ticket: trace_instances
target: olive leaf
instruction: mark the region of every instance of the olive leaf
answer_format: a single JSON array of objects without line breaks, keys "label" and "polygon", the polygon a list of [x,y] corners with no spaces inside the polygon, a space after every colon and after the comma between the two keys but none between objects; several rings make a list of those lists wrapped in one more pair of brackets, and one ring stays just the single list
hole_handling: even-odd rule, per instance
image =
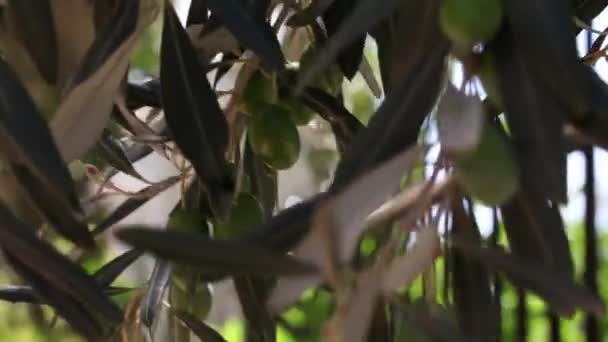
[{"label": "olive leaf", "polygon": [[224,154],[228,141],[228,129],[225,117],[211,88],[186,32],[181,25],[171,5],[167,5],[165,9],[163,35],[161,50],[161,87],[166,120],[173,137],[180,150],[191,162],[197,174],[205,184],[210,193],[214,196],[231,189],[233,181],[227,167]]},{"label": "olive leaf", "polygon": [[[117,46],[100,40],[107,36],[98,37],[99,44],[93,43],[92,49],[87,54],[87,59],[84,60],[75,80],[80,82],[74,83],[52,119],[50,125],[55,139],[58,145],[64,160],[69,161],[80,157],[90,149],[100,137],[109,120],[115,97],[119,91],[119,87],[125,76],[128,66],[130,52],[145,28],[154,18],[155,10],[154,6],[148,7],[142,6],[140,14],[140,4],[147,4],[148,0],[136,1],[118,16],[114,17],[112,21],[109,36],[115,34],[119,37],[124,37],[126,28],[133,28],[128,36]],[[132,24],[139,18],[141,22],[136,26]],[[107,49],[112,49],[110,54]]]}]

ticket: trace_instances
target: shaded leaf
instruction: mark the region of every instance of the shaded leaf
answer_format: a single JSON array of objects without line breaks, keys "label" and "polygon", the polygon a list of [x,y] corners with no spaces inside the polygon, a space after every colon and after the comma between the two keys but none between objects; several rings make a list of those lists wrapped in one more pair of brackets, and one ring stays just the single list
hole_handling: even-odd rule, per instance
[{"label": "shaded leaf", "polygon": [[54,18],[57,48],[58,52],[57,81],[58,88],[63,91],[67,89],[68,84],[74,76],[77,71],[76,67],[80,64],[84,56],[93,42],[95,37],[95,31],[93,13],[93,6],[91,2],[87,0],[53,0],[49,2],[51,6]]},{"label": "shaded leaf", "polygon": [[161,108],[161,88],[160,79],[155,78],[141,84],[128,81],[127,88],[127,104],[130,110],[137,109],[144,106],[148,106],[157,108]]},{"label": "shaded leaf", "polygon": [[202,321],[196,317],[189,313],[181,311],[173,312],[201,341],[210,342],[226,342],[222,335]]},{"label": "shaded leaf", "polygon": [[132,0],[130,1],[122,1],[118,2],[118,7],[114,10],[110,20],[106,23],[101,31],[97,35],[92,45],[84,56],[72,81],[70,88],[73,88],[83,81],[91,77],[111,56],[128,38],[135,30],[140,7],[140,0]]},{"label": "shaded leaf", "polygon": [[502,207],[501,211],[504,222],[506,235],[512,252],[519,257],[542,263],[567,279],[574,279],[574,267],[566,231],[558,207],[534,195],[525,189],[529,189],[529,181],[524,179],[522,188],[516,196]]},{"label": "shaded leaf", "polygon": [[[65,237],[83,245],[92,246],[94,242],[84,226],[74,222],[73,212],[80,210],[73,183],[69,171],[63,162],[47,126],[25,89],[19,84],[14,73],[4,61],[0,61],[0,148],[3,154],[19,172],[16,174],[32,200],[38,204],[46,215],[53,214],[56,218],[61,216],[62,220],[53,220],[53,223],[63,223],[70,221],[66,226],[60,225],[56,227]],[[42,195],[51,202],[35,200]],[[61,208],[57,211],[50,209],[53,204]]]},{"label": "shaded leaf", "polygon": [[364,128],[363,124],[351,113],[345,108],[342,102],[329,94],[317,88],[308,87],[302,94],[302,99],[303,103],[316,112],[324,119],[330,123],[333,132],[336,138],[339,149],[343,154],[356,134]]},{"label": "shaded leaf", "polygon": [[26,48],[40,72],[48,83],[55,83],[57,76],[57,45],[55,37],[55,26],[52,11],[48,0],[12,0],[8,2],[8,16],[14,30],[20,41]]},{"label": "shaded leaf", "polygon": [[445,66],[444,61],[447,45],[443,46],[440,45],[430,51],[428,55],[422,56],[417,65],[412,65],[398,86],[390,93],[371,119],[366,129],[359,131],[337,168],[333,182],[330,188],[331,192],[338,191],[345,186],[356,177],[377,165],[393,157],[400,152],[417,141],[419,129],[435,102],[438,94]]},{"label": "shaded leaf", "polygon": [[[46,279],[40,273],[29,267],[10,253],[5,253],[6,259],[10,263],[17,273],[35,288],[36,295],[41,297],[46,302],[51,304],[58,314],[64,318],[77,332],[92,340],[98,339],[103,335],[103,331],[99,321],[98,322],[91,311],[86,310],[82,303],[79,302],[67,292],[61,290],[50,286]],[[117,320],[113,322],[118,323],[121,317],[119,315]]]},{"label": "shaded leaf", "polygon": [[[35,291],[31,286],[23,285],[5,285],[0,287],[0,301],[6,301],[14,303],[20,303],[43,304],[40,300]],[[113,287],[105,288],[103,292],[109,296],[113,296],[122,294],[133,290],[129,288]]]},{"label": "shaded leaf", "polygon": [[102,287],[106,287],[112,284],[116,279],[119,275],[123,273],[125,269],[135,262],[142,254],[143,252],[133,249],[126,252],[115,258],[111,261],[99,269],[93,276],[96,282]]},{"label": "shaded leaf", "polygon": [[100,154],[110,166],[122,172],[142,181],[147,182],[136,169],[135,169],[119,142],[114,139],[114,138],[107,129],[102,132],[101,140],[98,142],[98,146]]},{"label": "shaded leaf", "polygon": [[214,240],[192,233],[161,231],[134,227],[122,229],[116,233],[118,238],[142,250],[149,251],[163,258],[179,263],[187,264],[210,272],[223,272],[236,275],[275,275],[298,274],[314,271],[314,267],[297,261],[291,257],[268,251],[267,249],[237,241],[221,240]]},{"label": "shaded leaf", "polygon": [[[323,15],[323,20],[330,40],[327,42],[331,42],[331,38],[344,28],[345,23],[357,7],[361,0],[334,0],[330,5]],[[346,77],[351,80],[357,72],[361,63],[366,36],[363,32],[353,37],[352,42],[346,43],[341,48],[337,54],[337,62]]]},{"label": "shaded leaf", "polygon": [[580,117],[586,115],[590,108],[590,87],[584,76],[583,65],[579,63],[572,22],[571,6],[568,0],[540,0],[531,2],[524,0],[515,0],[504,3],[506,15],[512,31],[516,48],[521,55],[522,67],[529,72],[533,80],[552,92],[553,98],[568,108],[568,114],[574,117]]},{"label": "shaded leaf", "polygon": [[64,198],[59,195],[52,189],[31,173],[29,169],[19,164],[12,164],[11,168],[22,187],[28,192],[29,196],[37,205],[39,210],[44,214],[48,221],[56,231],[65,237],[85,247],[90,248],[95,245],[92,236],[89,232],[87,226],[77,218],[73,210]]},{"label": "shaded leaf", "polygon": [[[100,53],[108,56],[103,62],[92,71],[88,70],[99,63],[97,51],[87,53],[92,62],[83,61],[83,69],[79,73],[80,77],[86,77],[69,91],[53,118],[50,125],[64,160],[69,161],[80,157],[90,149],[99,138],[108,122],[115,97],[118,93],[128,67],[130,53],[143,30],[153,20],[155,8],[144,8],[140,16],[141,22],[134,31],[111,52]],[[133,28],[133,21],[138,20],[139,6],[134,11],[131,7],[119,16],[115,17],[113,32],[118,32],[121,37],[126,27]],[[107,47],[103,43],[93,44],[103,50]]]},{"label": "shaded leaf", "polygon": [[[376,23],[389,16],[401,1],[393,0],[379,2],[374,0],[359,0],[353,8],[349,8],[347,12],[350,13],[334,29],[333,34],[330,34],[327,42],[316,57],[316,61],[313,64],[301,78],[296,89],[300,90],[307,85],[322,71],[333,62],[343,49],[359,39],[365,33],[373,27]],[[340,18],[343,16],[338,9],[336,16]],[[336,6],[336,1],[334,1],[331,5]],[[358,68],[358,64],[354,67]]]},{"label": "shaded leaf", "polygon": [[166,120],[176,143],[184,155],[191,161],[196,172],[212,195],[216,195],[231,189],[233,185],[224,156],[228,140],[228,129],[225,117],[198,61],[189,39],[181,25],[171,5],[165,7],[165,14],[162,44],[161,49],[161,87]]},{"label": "shaded leaf", "polygon": [[17,261],[25,266],[38,278],[53,289],[64,293],[85,306],[94,308],[98,314],[114,322],[118,322],[122,317],[120,311],[103,293],[100,286],[78,266],[62,255],[46,243],[38,239],[30,229],[24,226],[4,208],[0,205],[0,222],[2,222],[0,232],[0,244],[5,251],[14,256]]},{"label": "shaded leaf", "polygon": [[503,30],[499,37],[495,46],[498,84],[499,90],[505,106],[506,116],[518,162],[521,167],[520,179],[533,179],[532,186],[530,190],[545,198],[562,203],[567,200],[566,176],[566,164],[565,145],[563,135],[563,123],[568,113],[557,103],[555,97],[548,94],[546,88],[538,86],[528,65],[527,57],[514,42],[514,38],[508,30]]},{"label": "shaded leaf", "polygon": [[315,22],[317,18],[323,14],[332,4],[335,0],[315,0],[307,7],[291,16],[287,22],[287,25],[294,27],[299,27],[309,25]]},{"label": "shaded leaf", "polygon": [[265,304],[270,289],[274,284],[273,279],[262,277],[245,277],[240,276],[232,278],[236,290],[244,317],[247,323],[247,338],[251,341],[272,341],[276,339],[276,327],[273,317]]},{"label": "shaded leaf", "polygon": [[567,316],[571,316],[577,308],[581,309],[599,316],[604,315],[605,307],[601,300],[587,289],[577,285],[573,282],[565,279],[560,275],[538,263],[497,249],[490,249],[473,246],[459,241],[453,244],[468,256],[481,262],[491,269],[504,273],[514,285],[534,292],[541,297],[554,308],[557,313]]},{"label": "shaded leaf", "polygon": [[236,0],[207,0],[207,4],[213,15],[217,16],[222,22],[234,35],[242,45],[254,51],[261,59],[266,64],[276,70],[283,70],[285,62],[281,48],[276,36],[267,22],[256,19],[254,14],[250,10],[244,6],[243,2]]},{"label": "shaded leaf", "polygon": [[162,300],[164,293],[168,286],[172,271],[172,267],[169,262],[162,260],[156,260],[154,269],[142,300],[140,316],[144,325],[150,328],[153,324],[157,313],[158,307]]},{"label": "shaded leaf", "polygon": [[[455,307],[457,311],[461,330],[468,340],[475,341],[495,341],[499,333],[499,328],[490,286],[490,277],[482,263],[459,250],[450,250],[452,284]],[[465,241],[473,246],[481,246],[481,237],[473,217],[466,212],[463,203],[463,199],[460,194],[454,193],[451,199],[452,219],[451,238],[460,241]]]},{"label": "shaded leaf", "polygon": [[150,200],[176,183],[179,179],[179,177],[172,177],[164,181],[153,185],[152,185],[137,192],[134,196],[129,198],[118,206],[111,214],[98,224],[92,232],[93,235],[98,235],[128,216],[136,210],[138,209]]}]

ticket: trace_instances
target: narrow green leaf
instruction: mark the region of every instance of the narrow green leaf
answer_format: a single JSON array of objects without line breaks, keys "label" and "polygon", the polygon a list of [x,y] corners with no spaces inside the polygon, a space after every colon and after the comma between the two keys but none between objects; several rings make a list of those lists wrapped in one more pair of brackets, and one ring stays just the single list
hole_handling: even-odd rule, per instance
[{"label": "narrow green leaf", "polygon": [[254,51],[262,60],[266,64],[276,70],[283,70],[285,62],[280,45],[276,36],[267,22],[256,19],[255,15],[239,0],[207,0],[207,6],[211,10],[212,14],[218,16],[222,22],[234,35],[242,45]]},{"label": "narrow green leaf", "polygon": [[224,156],[228,140],[228,129],[225,117],[207,80],[204,71],[197,58],[187,34],[181,25],[172,5],[168,4],[165,8],[164,27],[162,36],[160,73],[162,94],[166,120],[173,137],[181,151],[192,163],[195,170],[212,194],[232,189],[232,181]]},{"label": "narrow green leaf", "polygon": [[116,233],[117,237],[139,249],[151,252],[165,259],[175,262],[194,266],[206,271],[219,272],[235,275],[265,275],[265,276],[307,273],[316,270],[310,265],[299,262],[288,256],[271,252],[261,247],[237,241],[223,240],[213,240],[197,234],[170,231],[164,231],[134,227],[122,229]]}]

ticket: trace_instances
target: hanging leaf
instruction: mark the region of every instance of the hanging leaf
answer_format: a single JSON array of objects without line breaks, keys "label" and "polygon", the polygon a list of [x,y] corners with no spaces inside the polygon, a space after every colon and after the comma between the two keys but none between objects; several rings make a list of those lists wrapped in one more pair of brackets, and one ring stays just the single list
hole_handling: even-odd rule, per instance
[{"label": "hanging leaf", "polygon": [[546,88],[540,87],[526,63],[526,57],[515,42],[509,30],[503,30],[498,39],[495,47],[498,83],[498,87],[505,106],[507,120],[518,161],[521,167],[521,179],[533,179],[531,191],[536,192],[540,196],[563,204],[567,199],[566,176],[566,162],[565,147],[563,135],[563,125],[567,114],[554,98],[547,93]]},{"label": "hanging leaf", "polygon": [[[4,157],[8,159],[23,187],[32,199],[55,225],[59,232],[67,238],[79,244],[91,247],[94,243],[86,228],[75,220],[74,213],[80,210],[73,183],[69,172],[62,160],[47,126],[43,119],[25,90],[18,82],[15,75],[4,61],[0,61],[0,148]],[[44,195],[45,201],[37,200]]]},{"label": "hanging leaf", "polygon": [[316,112],[331,125],[334,134],[336,138],[339,150],[344,153],[356,134],[364,128],[363,124],[351,113],[346,109],[340,100],[317,88],[307,87],[302,96],[303,103]]},{"label": "hanging leaf", "polygon": [[309,25],[315,22],[317,18],[323,14],[332,4],[335,0],[315,0],[307,7],[291,16],[287,22],[287,25],[294,27],[300,27]]},{"label": "hanging leaf", "polygon": [[[352,38],[352,42],[346,44],[342,47],[337,55],[338,64],[346,77],[350,80],[354,77],[358,70],[363,56],[363,52],[366,36],[363,32]],[[344,29],[343,25],[354,11],[360,2],[359,0],[334,0],[322,16],[326,27],[328,36],[330,39],[340,30]]]},{"label": "hanging leaf", "polygon": [[[92,47],[96,47],[100,50],[92,50],[87,53],[87,60],[84,61],[76,79],[79,83],[73,85],[51,121],[52,132],[62,154],[64,160],[69,161],[82,156],[91,148],[101,135],[108,122],[114,101],[127,70],[130,53],[142,32],[153,20],[156,8],[152,6],[142,8],[140,14],[140,6],[129,6],[127,10],[119,16],[115,17],[111,23],[118,26],[113,26],[111,32],[119,37],[124,37],[126,29],[134,27],[133,22],[138,20],[138,14],[141,22],[111,53],[107,50],[115,45],[106,46],[106,42],[94,43]],[[100,56],[108,56],[102,63]]]},{"label": "hanging leaf", "polygon": [[48,0],[39,1],[17,0],[10,0],[7,5],[9,22],[20,41],[26,48],[40,72],[47,82],[51,84],[55,83],[57,76],[57,45],[55,35],[55,28],[53,16],[50,5]]},{"label": "hanging leaf", "polygon": [[[84,305],[66,292],[49,285],[40,273],[35,271],[13,255],[9,253],[5,253],[5,258],[17,273],[20,276],[26,281],[31,284],[35,290],[37,295],[52,306],[58,314],[62,317],[79,333],[91,340],[97,339],[104,334],[103,328],[95,317],[93,312],[86,310]],[[120,321],[120,315],[114,321],[115,324]]]},{"label": "hanging leaf", "polygon": [[170,178],[162,182],[152,185],[137,192],[133,197],[129,198],[118,206],[111,214],[98,224],[92,232],[93,235],[97,235],[105,231],[125,218],[138,209],[150,200],[177,183],[180,177],[170,177]]},{"label": "hanging leaf", "polygon": [[256,53],[265,64],[276,70],[283,70],[285,62],[281,48],[276,36],[267,22],[256,19],[253,13],[239,0],[207,0],[207,5],[212,14],[217,16],[239,41],[244,46],[252,50]]},{"label": "hanging leaf", "polygon": [[95,30],[93,14],[93,6],[90,0],[54,0],[49,1],[53,14],[57,48],[57,85],[59,90],[66,91],[68,84],[72,79],[77,71],[76,67],[81,63],[84,56],[87,52],[95,38]]},{"label": "hanging leaf", "polygon": [[[0,206],[0,246],[19,263],[30,271],[26,271],[55,292],[61,292],[64,296],[68,296],[78,303],[86,307],[93,308],[97,314],[113,322],[119,322],[122,316],[120,310],[103,293],[100,286],[78,266],[59,253],[46,243],[38,239],[30,228],[24,226],[9,212],[4,207]],[[39,286],[32,285],[38,290]]]},{"label": "hanging leaf", "polygon": [[568,109],[568,114],[572,117],[582,118],[589,113],[591,89],[589,83],[585,80],[584,67],[578,60],[578,53],[572,27],[571,1],[565,0],[541,0],[532,2],[524,0],[516,0],[504,2],[505,10],[516,48],[521,55],[522,68],[529,72],[533,82],[540,82],[536,85],[552,92],[553,98]]},{"label": "hanging leaf", "polygon": [[337,191],[344,187],[354,178],[384,161],[388,160],[407,147],[415,143],[417,139],[421,125],[435,103],[440,87],[440,80],[442,79],[445,66],[444,60],[447,46],[441,50],[440,46],[431,50],[428,55],[420,55],[421,59],[405,74],[401,82],[385,100],[371,119],[366,129],[359,132],[348,149],[344,157],[338,165],[330,191]]},{"label": "hanging leaf", "polygon": [[454,246],[470,257],[479,261],[489,268],[503,273],[514,285],[534,292],[545,300],[558,314],[566,316],[572,316],[577,308],[581,309],[600,317],[605,313],[605,307],[601,300],[587,289],[579,286],[573,282],[566,280],[560,275],[538,263],[530,260],[524,259],[497,249],[491,249],[476,247],[459,241],[455,242]]},{"label": "hanging leaf", "polygon": [[[310,84],[315,77],[334,61],[339,54],[348,46],[354,43],[377,23],[391,14],[401,1],[393,0],[379,2],[374,0],[358,0],[354,8],[347,8],[347,13],[351,13],[334,27],[333,33],[329,35],[329,39],[321,50],[314,63],[300,79],[296,88],[297,90],[301,90],[306,86]],[[344,4],[336,5],[338,1],[334,0],[331,6],[335,6],[337,15],[341,16],[340,9]],[[341,0],[345,4],[349,0]],[[360,67],[358,63],[354,67],[356,68]]]},{"label": "hanging leaf", "polygon": [[219,333],[204,322],[200,320],[196,317],[189,313],[181,311],[173,312],[201,341],[210,342],[228,342]]},{"label": "hanging leaf", "polygon": [[166,5],[162,43],[161,50],[161,85],[165,117],[176,143],[184,155],[191,161],[196,172],[212,195],[215,196],[231,190],[233,184],[224,156],[228,140],[227,125],[225,117],[198,61],[189,39],[181,25],[171,5]]},{"label": "hanging leaf", "polygon": [[116,233],[118,238],[142,250],[151,252],[165,259],[199,268],[205,271],[214,272],[221,272],[236,275],[279,275],[307,273],[316,270],[312,266],[297,261],[291,257],[271,252],[258,246],[245,244],[241,242],[228,240],[213,240],[197,234],[178,232],[161,231],[142,228],[132,227],[122,229]]},{"label": "hanging leaf", "polygon": [[[451,272],[454,302],[456,308],[461,329],[464,335],[471,341],[486,341],[495,340],[499,334],[499,327],[491,291],[489,274],[481,263],[460,250],[450,250]],[[454,193],[451,198],[452,218],[451,238],[458,241],[465,241],[473,246],[481,246],[481,237],[474,218],[465,209],[463,205],[464,200],[459,193]]]},{"label": "hanging leaf", "polygon": [[137,250],[132,249],[120,255],[99,269],[93,276],[95,280],[99,285],[103,287],[107,287],[111,285],[116,279],[119,275],[123,273],[125,269],[134,263],[142,254],[142,252]]}]

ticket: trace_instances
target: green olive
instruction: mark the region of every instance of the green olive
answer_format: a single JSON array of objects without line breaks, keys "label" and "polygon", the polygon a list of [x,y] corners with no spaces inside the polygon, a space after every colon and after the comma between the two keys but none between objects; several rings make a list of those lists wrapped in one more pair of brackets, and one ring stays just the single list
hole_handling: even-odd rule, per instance
[{"label": "green olive", "polygon": [[293,122],[298,126],[302,126],[307,124],[311,121],[315,114],[315,112],[308,107],[295,97],[290,96],[280,100],[282,101],[278,104],[283,107],[288,113]]},{"label": "green olive", "polygon": [[444,0],[441,5],[440,12],[440,24],[443,31],[449,39],[459,47],[466,48],[470,48],[477,43],[490,41],[497,33],[501,26],[503,18],[503,9],[501,0]]},{"label": "green olive", "polygon": [[278,90],[276,80],[274,76],[275,75],[268,77],[258,70],[252,76],[247,84],[243,93],[242,100],[246,110],[251,113],[259,111],[259,108],[264,106],[268,103],[276,103],[278,95]]},{"label": "green olive", "polygon": [[[342,89],[343,74],[337,64],[331,64],[330,66],[316,77],[311,84],[311,86],[321,89],[334,96],[339,95]],[[312,66],[316,57],[317,51],[312,45],[302,54],[299,66],[300,72],[304,72]]]},{"label": "green olive", "polygon": [[262,207],[255,197],[247,193],[240,193],[235,199],[232,205],[229,216],[224,222],[219,222],[215,224],[215,237],[220,238],[232,238],[240,235],[249,229],[262,223],[264,218]]},{"label": "green olive", "polygon": [[300,147],[300,140],[298,131],[289,114],[285,109],[277,105],[267,105],[263,111],[252,116],[248,128],[249,139],[253,152],[258,155],[269,167],[277,170],[281,170],[289,168],[296,162],[299,157]]},{"label": "green olive", "polygon": [[201,213],[195,210],[175,209],[171,214],[168,221],[167,225],[168,229],[176,231],[189,232],[198,232],[202,233],[206,232],[208,228],[207,223]]},{"label": "green olive", "polygon": [[480,142],[476,149],[467,155],[456,157],[455,162],[455,174],[460,183],[468,193],[481,202],[489,206],[494,206],[502,204],[513,196],[519,187],[517,164],[508,141],[494,126],[486,125],[483,130]]}]

